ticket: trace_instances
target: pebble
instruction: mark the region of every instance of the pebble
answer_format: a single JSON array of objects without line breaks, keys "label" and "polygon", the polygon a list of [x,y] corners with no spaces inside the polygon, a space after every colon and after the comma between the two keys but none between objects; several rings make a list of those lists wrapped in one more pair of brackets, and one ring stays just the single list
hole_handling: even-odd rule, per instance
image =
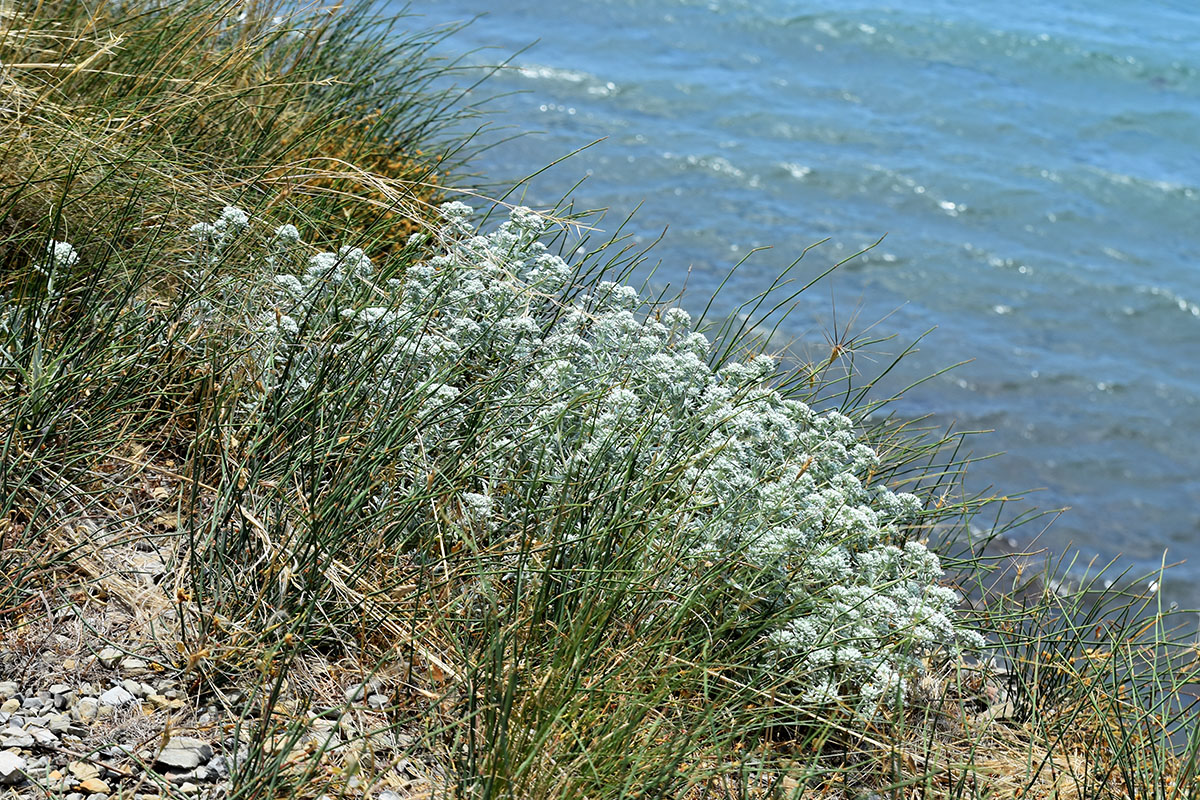
[{"label": "pebble", "polygon": [[212,746],[201,740],[189,737],[173,737],[159,754],[155,760],[156,765],[170,769],[193,769],[201,764],[210,760],[213,755]]},{"label": "pebble", "polygon": [[178,787],[180,792],[184,794],[191,795],[199,792],[200,788],[197,784],[189,782],[185,782]]},{"label": "pebble", "polygon": [[0,753],[0,785],[15,785],[23,781],[26,775],[27,764],[25,760],[15,753],[5,751]]},{"label": "pebble", "polygon": [[14,727],[10,727],[0,733],[0,748],[28,748],[33,746],[35,741],[33,736],[21,728]]},{"label": "pebble", "polygon": [[80,761],[73,761],[68,766],[68,771],[74,776],[76,780],[81,782],[86,780],[100,777],[99,768],[91,763]]},{"label": "pebble", "polygon": [[97,778],[90,778],[79,782],[79,788],[91,794],[107,794],[111,789],[104,780]]},{"label": "pebble", "polygon": [[390,699],[387,695],[379,694],[372,694],[367,699],[368,705],[373,709],[379,710],[389,705]]},{"label": "pebble", "polygon": [[217,771],[209,766],[202,765],[195,768],[192,774],[194,780],[202,782],[209,782],[216,781],[220,777]]},{"label": "pebble", "polygon": [[0,706],[0,711],[8,713],[13,713],[20,709],[21,705],[21,702],[15,698],[8,698]]},{"label": "pebble", "polygon": [[106,668],[112,669],[124,655],[122,651],[109,647],[105,647],[98,653],[97,658],[100,663]]},{"label": "pebble", "polygon": [[144,660],[133,657],[127,657],[120,661],[119,670],[121,674],[131,676],[137,676],[145,674],[149,671],[148,665]]},{"label": "pebble", "polygon": [[94,698],[88,697],[84,697],[79,700],[71,713],[72,718],[82,722],[92,722],[97,718],[100,706],[98,701]]},{"label": "pebble", "polygon": [[26,730],[33,738],[36,744],[41,746],[52,747],[59,744],[59,739],[57,735],[44,727],[39,727],[29,726]]},{"label": "pebble", "polygon": [[228,778],[230,774],[230,770],[229,765],[226,759],[223,755],[218,755],[209,762],[208,768],[214,771],[219,778]]},{"label": "pebble", "polygon": [[8,699],[19,693],[20,687],[18,683],[13,681],[0,681],[0,698]]},{"label": "pebble", "polygon": [[134,694],[128,691],[122,686],[117,686],[108,690],[100,695],[99,700],[101,704],[117,707],[121,707],[129,704],[133,702],[137,699]]}]

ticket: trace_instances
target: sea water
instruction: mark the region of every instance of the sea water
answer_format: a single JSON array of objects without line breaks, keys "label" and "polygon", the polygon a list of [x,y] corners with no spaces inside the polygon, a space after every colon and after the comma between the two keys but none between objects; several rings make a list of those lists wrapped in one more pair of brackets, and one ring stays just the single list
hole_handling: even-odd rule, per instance
[{"label": "sea water", "polygon": [[591,0],[587,2],[443,0],[415,5],[416,24],[437,25],[484,15],[448,43],[472,64],[495,64],[531,44],[467,100],[491,96],[491,142],[525,133],[484,153],[475,164],[491,181],[512,182],[581,147],[600,141],[531,181],[523,201],[548,207],[572,188],[577,208],[610,208],[609,229],[640,204],[630,230],[646,242],[668,229],[653,251],[659,284],[687,285],[687,308],[701,307],[732,265],[760,246],[722,290],[727,307],[758,293],[810,243],[829,240],[808,254],[797,276],[806,278],[887,236],[806,294],[779,333],[816,357],[847,330],[896,336],[855,362],[864,380],[925,331],[936,327],[890,377],[899,386],[961,361],[971,362],[910,390],[894,407],[899,414],[992,433],[971,442],[976,455],[1007,451],[969,468],[967,486],[1008,495],[1035,488],[1023,505],[1069,509],[1045,531],[1039,522],[1016,533],[1058,553],[1074,553],[1141,574],[1184,558],[1163,580],[1164,599],[1200,607],[1200,8],[1169,0],[1105,0],[1022,4],[928,0],[884,4],[846,0]]}]

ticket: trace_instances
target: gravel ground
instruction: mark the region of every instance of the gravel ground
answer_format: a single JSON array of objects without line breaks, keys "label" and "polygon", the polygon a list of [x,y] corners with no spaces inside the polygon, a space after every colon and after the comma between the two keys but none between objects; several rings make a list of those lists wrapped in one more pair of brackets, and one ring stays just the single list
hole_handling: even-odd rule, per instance
[{"label": "gravel ground", "polygon": [[188,601],[179,555],[183,537],[175,535],[169,509],[176,482],[147,470],[121,471],[119,463],[111,472],[113,489],[100,513],[93,509],[47,534],[47,552],[66,554],[29,601],[0,617],[0,799],[99,800],[169,798],[221,798],[238,788],[245,798],[277,793],[246,789],[253,777],[271,773],[258,766],[265,759],[279,762],[284,784],[290,780],[300,797],[335,796],[395,800],[444,792],[445,774],[414,727],[418,712],[399,669],[364,676],[364,665],[347,658],[333,664],[313,654],[294,659],[271,697],[251,659],[239,670],[214,669],[181,640],[180,628],[195,629],[196,610]]}]

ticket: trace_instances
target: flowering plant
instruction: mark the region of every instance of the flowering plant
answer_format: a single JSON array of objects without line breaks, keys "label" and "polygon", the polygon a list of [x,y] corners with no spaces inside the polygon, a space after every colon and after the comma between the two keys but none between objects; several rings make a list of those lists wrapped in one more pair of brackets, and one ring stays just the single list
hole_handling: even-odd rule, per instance
[{"label": "flowering plant", "polygon": [[[357,247],[300,257],[301,238],[291,225],[278,228],[262,261],[271,278],[253,289],[242,335],[260,397],[243,414],[330,381],[329,352],[366,387],[364,418],[387,424],[398,401],[414,406],[415,436],[396,460],[398,477],[374,495],[378,506],[403,500],[442,458],[473,465],[451,507],[461,535],[477,541],[522,529],[531,538],[553,539],[554,514],[532,519],[527,508],[533,495],[544,510],[569,502],[598,503],[634,483],[665,485],[673,498],[670,523],[687,544],[673,580],[686,584],[686,572],[720,565],[734,602],[712,613],[754,633],[753,646],[813,704],[853,700],[864,718],[900,697],[930,651],[982,645],[978,635],[955,624],[956,592],[939,584],[939,557],[904,532],[923,513],[919,498],[871,482],[882,463],[844,414],[820,411],[771,387],[777,361],[764,354],[713,368],[710,342],[683,309],[656,307],[628,286],[604,280],[577,287],[573,267],[545,247],[546,218],[522,207],[490,234],[476,233],[468,205],[446,204],[434,257],[413,263],[402,276],[381,280],[375,265]],[[246,215],[228,208],[217,223],[193,228],[200,245],[197,264],[219,259],[248,225]]]}]

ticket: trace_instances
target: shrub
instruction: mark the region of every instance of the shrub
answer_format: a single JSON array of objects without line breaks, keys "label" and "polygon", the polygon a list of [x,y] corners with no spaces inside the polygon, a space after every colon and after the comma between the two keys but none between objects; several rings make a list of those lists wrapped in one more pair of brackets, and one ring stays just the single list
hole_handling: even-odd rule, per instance
[{"label": "shrub", "polygon": [[[296,229],[281,226],[263,252],[228,256],[250,220],[232,207],[213,223],[194,226],[197,266],[235,257],[253,260],[233,273],[261,277],[216,293],[203,286],[192,322],[222,333],[210,343],[215,353],[248,353],[245,385],[256,387],[243,401],[236,425],[253,425],[265,408],[307,403],[316,385],[342,385],[352,375],[364,425],[389,426],[400,416],[417,429],[390,463],[388,486],[376,486],[368,503],[377,510],[408,502],[430,474],[453,474],[463,462],[472,464],[443,503],[460,536],[479,548],[511,537],[554,540],[555,514],[530,521],[528,507],[560,508],[569,498],[602,506],[615,490],[637,492],[652,485],[664,499],[654,508],[624,508],[626,515],[667,514],[654,527],[675,531],[669,546],[687,543],[674,580],[684,586],[690,574],[721,563],[729,605],[709,608],[715,627],[749,632],[765,660],[788,674],[806,702],[832,704],[853,696],[865,718],[902,698],[906,682],[920,673],[923,658],[939,649],[982,644],[980,637],[955,623],[956,592],[937,584],[942,572],[937,556],[905,533],[922,516],[920,499],[872,481],[881,461],[846,415],[819,411],[770,387],[776,360],[761,354],[713,369],[711,344],[682,309],[655,307],[629,286],[605,280],[578,287],[573,269],[542,242],[548,223],[525,207],[486,236],[474,233],[467,205],[444,205],[437,254],[382,282],[363,250],[347,247],[302,259]],[[212,327],[213,298],[239,298],[233,323]],[[520,577],[511,570],[500,581],[515,585]],[[534,591],[540,577],[529,576],[524,591]],[[580,543],[571,558],[586,562]],[[429,548],[417,537],[407,547]]]}]

